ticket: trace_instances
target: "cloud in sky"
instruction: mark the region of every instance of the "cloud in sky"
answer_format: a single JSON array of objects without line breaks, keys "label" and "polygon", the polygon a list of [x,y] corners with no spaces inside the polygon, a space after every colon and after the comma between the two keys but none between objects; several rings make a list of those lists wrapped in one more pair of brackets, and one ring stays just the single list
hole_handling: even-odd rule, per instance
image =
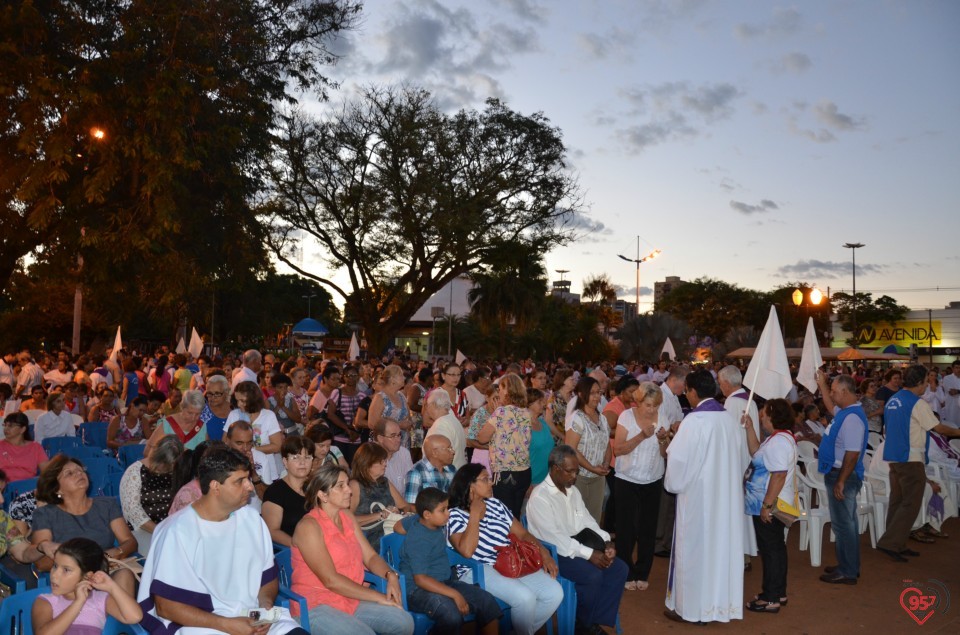
[{"label": "cloud in sky", "polygon": [[778,204],[771,200],[767,199],[763,199],[756,205],[738,201],[732,200],[728,203],[732,209],[745,215],[750,215],[760,213],[764,213],[779,209]]},{"label": "cloud in sky", "polygon": [[506,8],[519,17],[526,20],[537,23],[543,23],[549,13],[549,9],[530,0],[495,0],[495,3]]},{"label": "cloud in sky", "polygon": [[612,235],[613,231],[602,222],[579,212],[575,212],[566,219],[566,226],[575,231],[578,235],[580,240],[595,241],[601,240],[603,237]]},{"label": "cloud in sky", "polygon": [[598,60],[603,60],[614,57],[622,62],[632,59],[632,51],[637,41],[637,33],[618,26],[614,26],[603,33],[586,32],[578,34],[576,38],[578,46],[592,58]]},{"label": "cloud in sky", "polygon": [[[636,296],[636,286],[628,287],[624,287],[616,284],[616,292],[618,298],[628,300],[634,300]],[[640,290],[640,296],[646,296],[653,295],[654,291],[652,288],[641,285]]]},{"label": "cloud in sky", "polygon": [[657,85],[629,87],[621,90],[620,94],[628,106],[628,118],[637,118],[639,122],[619,130],[617,136],[623,139],[634,153],[668,141],[695,137],[702,133],[702,124],[711,124],[730,117],[734,111],[733,104],[743,93],[731,83],[718,83],[693,86],[686,82],[666,82]]},{"label": "cloud in sky", "polygon": [[[809,260],[801,260],[794,264],[781,266],[777,271],[778,275],[787,277],[810,278],[825,278],[834,279],[852,275],[852,262],[839,262],[811,259]],[[857,274],[862,275],[874,273],[881,273],[888,267],[884,265],[868,264],[858,263],[857,268]]]},{"label": "cloud in sky", "polygon": [[809,70],[813,65],[812,61],[808,55],[800,52],[793,52],[782,56],[781,58],[772,63],[770,67],[773,72],[780,74],[785,74],[790,73],[799,75]]},{"label": "cloud in sky", "polygon": [[[856,131],[866,128],[866,117],[861,115],[854,115],[841,112],[838,106],[833,101],[825,99],[810,107],[805,101],[795,101],[786,112],[786,116],[788,128],[793,133],[819,143],[827,143],[836,141],[838,137],[835,133]],[[811,112],[815,122],[810,120]]]},{"label": "cloud in sky", "polygon": [[773,14],[769,19],[759,22],[750,23],[744,22],[740,23],[735,27],[734,32],[739,39],[747,41],[765,37],[770,38],[780,38],[791,35],[799,31],[802,25],[802,15],[794,8],[775,8]]}]

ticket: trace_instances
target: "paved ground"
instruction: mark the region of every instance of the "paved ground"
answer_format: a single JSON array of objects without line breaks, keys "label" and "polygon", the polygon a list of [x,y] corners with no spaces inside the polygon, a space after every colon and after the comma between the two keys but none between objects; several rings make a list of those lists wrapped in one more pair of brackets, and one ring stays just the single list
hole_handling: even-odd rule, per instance
[{"label": "paved ground", "polygon": [[[894,562],[872,548],[867,533],[862,536],[862,576],[857,586],[828,585],[817,580],[821,571],[810,566],[809,554],[798,549],[798,526],[791,529],[788,542],[789,568],[788,587],[789,605],[775,615],[744,612],[744,619],[726,624],[715,623],[700,627],[674,623],[662,616],[667,559],[656,558],[649,588],[646,592],[625,592],[621,608],[621,623],[625,635],[658,632],[702,634],[706,633],[807,634],[852,633],[879,634],[920,633],[960,633],[960,519],[952,518],[944,524],[943,531],[950,536],[931,545],[910,541],[910,548],[922,553],[907,564]],[[905,604],[918,594],[904,589],[916,587],[925,595],[936,593],[942,598],[923,625],[919,625],[901,606],[901,593]],[[757,558],[752,571],[745,574],[745,601],[759,591],[761,586],[761,569]],[[835,564],[833,543],[825,542],[823,564]],[[944,599],[943,587],[952,596]]]}]

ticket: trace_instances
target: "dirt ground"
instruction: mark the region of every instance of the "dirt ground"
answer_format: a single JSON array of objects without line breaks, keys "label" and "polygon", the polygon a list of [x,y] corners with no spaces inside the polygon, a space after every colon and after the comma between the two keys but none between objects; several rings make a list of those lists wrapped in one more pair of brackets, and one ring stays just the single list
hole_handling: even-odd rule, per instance
[{"label": "dirt ground", "polygon": [[[624,592],[620,613],[623,635],[657,632],[703,634],[724,632],[786,635],[791,634],[857,633],[884,634],[917,633],[960,633],[960,519],[953,518],[944,523],[943,530],[950,537],[929,545],[910,540],[908,547],[922,554],[906,563],[897,563],[871,547],[868,533],[861,536],[862,571],[858,586],[825,584],[818,579],[822,569],[811,567],[809,553],[798,549],[799,526],[791,528],[788,543],[788,605],[777,614],[759,614],[744,610],[744,620],[700,626],[680,624],[668,620],[663,616],[667,560],[656,557],[647,592]],[[921,626],[901,605],[901,595],[905,604],[935,595],[939,601]],[[744,575],[744,602],[761,589],[761,568],[759,559],[755,557],[752,570]],[[835,564],[834,546],[824,531],[823,566]],[[927,615],[929,611],[918,614],[921,620]],[[905,591],[911,587],[920,591]]]}]

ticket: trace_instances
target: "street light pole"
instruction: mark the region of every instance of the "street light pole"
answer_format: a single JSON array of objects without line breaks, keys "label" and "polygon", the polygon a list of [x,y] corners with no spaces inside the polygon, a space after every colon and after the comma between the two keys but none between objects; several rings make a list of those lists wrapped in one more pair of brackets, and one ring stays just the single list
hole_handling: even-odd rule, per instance
[{"label": "street light pole", "polygon": [[662,254],[661,250],[657,249],[642,258],[640,256],[640,237],[637,235],[637,249],[635,260],[619,254],[618,257],[623,260],[628,262],[632,262],[636,264],[636,290],[635,297],[637,318],[640,314],[640,264],[657,257]]},{"label": "street light pole", "polygon": [[855,350],[858,348],[857,318],[856,274],[855,253],[856,249],[864,247],[866,244],[858,243],[845,243],[842,247],[852,249],[852,267],[853,289],[853,346]]},{"label": "street light pole", "polygon": [[313,298],[317,297],[317,294],[311,294],[309,295],[304,295],[302,296],[303,298],[308,300],[308,318],[312,318],[312,307],[311,303],[312,299]]}]

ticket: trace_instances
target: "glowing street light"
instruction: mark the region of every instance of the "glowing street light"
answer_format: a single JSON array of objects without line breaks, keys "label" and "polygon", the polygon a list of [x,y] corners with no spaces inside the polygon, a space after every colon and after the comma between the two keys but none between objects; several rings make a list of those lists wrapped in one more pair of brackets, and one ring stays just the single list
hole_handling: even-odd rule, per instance
[{"label": "glowing street light", "polygon": [[657,257],[662,254],[661,250],[657,249],[642,258],[640,256],[640,237],[637,235],[637,256],[634,260],[623,255],[618,254],[619,258],[628,262],[632,262],[636,264],[636,309],[638,318],[640,314],[640,303],[639,299],[640,291],[640,264]]},{"label": "glowing street light", "polygon": [[101,128],[96,126],[90,129],[90,136],[95,139],[99,141],[103,141],[105,139],[106,135],[105,131]]}]

